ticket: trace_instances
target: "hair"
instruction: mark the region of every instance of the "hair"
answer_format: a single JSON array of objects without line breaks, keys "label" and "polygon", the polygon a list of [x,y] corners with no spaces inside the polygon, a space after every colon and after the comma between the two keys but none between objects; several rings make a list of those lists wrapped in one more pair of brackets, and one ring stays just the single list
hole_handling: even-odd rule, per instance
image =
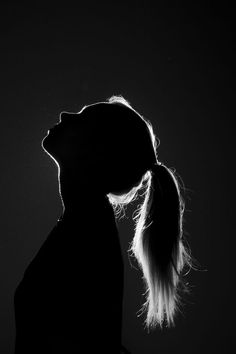
[{"label": "hair", "polygon": [[174,171],[157,160],[157,149],[160,143],[155,135],[151,123],[137,112],[123,96],[112,96],[106,101],[110,105],[121,106],[126,109],[123,113],[128,112],[137,118],[133,133],[138,135],[139,144],[134,144],[136,164],[140,166],[139,172],[136,177],[137,182],[130,187],[128,192],[122,193],[109,193],[108,198],[113,207],[116,217],[125,212],[125,207],[137,198],[142,190],[143,201],[136,211],[134,216],[135,226],[135,233],[129,250],[135,257],[143,273],[146,300],[141,310],[141,314],[146,313],[145,323],[148,329],[158,326],[162,328],[164,320],[168,326],[174,325],[174,318],[180,302],[179,290],[181,283],[186,288],[181,273],[185,265],[191,266],[190,252],[184,241],[183,230],[184,201],[180,191],[180,184]]}]

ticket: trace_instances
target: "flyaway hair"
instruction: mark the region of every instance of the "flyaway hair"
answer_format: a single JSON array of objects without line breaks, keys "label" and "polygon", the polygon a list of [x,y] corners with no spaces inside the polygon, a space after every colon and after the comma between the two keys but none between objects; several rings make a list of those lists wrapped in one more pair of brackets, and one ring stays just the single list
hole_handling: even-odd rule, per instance
[{"label": "flyaway hair", "polygon": [[[109,101],[112,104],[120,104],[125,105],[138,115],[145,124],[146,129],[143,129],[143,145],[142,140],[138,143],[143,147],[138,160],[144,167],[143,172],[139,179],[139,183],[131,187],[128,193],[117,195],[110,193],[108,196],[116,214],[123,210],[126,205],[137,198],[140,190],[144,190],[143,198],[143,202],[136,212],[134,217],[135,223],[135,232],[133,240],[131,244],[130,250],[135,257],[142,271],[145,285],[145,290],[146,300],[140,312],[146,312],[146,319],[145,323],[148,328],[154,328],[158,325],[162,328],[164,320],[168,326],[174,325],[174,318],[180,301],[179,292],[179,288],[181,284],[185,287],[183,282],[181,273],[185,265],[191,266],[191,260],[190,253],[184,243],[183,234],[183,225],[184,203],[180,190],[180,185],[173,171],[157,160],[157,141],[151,123],[145,119],[131,107],[129,103],[121,96],[112,96]],[[143,156],[143,161],[152,161],[147,165],[141,161]],[[149,141],[145,143],[144,139]]]}]

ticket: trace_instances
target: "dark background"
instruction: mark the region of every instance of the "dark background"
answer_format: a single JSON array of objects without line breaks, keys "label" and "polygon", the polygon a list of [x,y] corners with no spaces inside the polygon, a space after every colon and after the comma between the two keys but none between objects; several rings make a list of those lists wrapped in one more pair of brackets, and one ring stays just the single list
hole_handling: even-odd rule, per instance
[{"label": "dark background", "polygon": [[[233,225],[235,197],[234,136],[233,126],[234,114],[234,24],[235,10],[224,5],[217,7],[205,2],[203,7],[198,2],[190,7],[169,3],[164,6],[147,0],[131,2],[87,2],[71,7],[67,4],[54,6],[32,4],[28,6],[10,5],[1,8],[1,81],[0,193],[1,199],[0,278],[0,353],[13,354],[14,329],[13,293],[28,263],[43,242],[61,214],[62,209],[58,192],[56,164],[42,151],[41,141],[50,127],[57,121],[62,110],[77,112],[86,104],[105,99],[113,94],[122,94],[142,114],[152,122],[156,133],[160,140],[159,157],[167,166],[175,168],[189,190],[185,195],[186,204],[185,229],[194,256],[205,271],[193,271],[185,278],[191,284],[191,293],[185,297],[181,313],[177,316],[175,328],[159,330],[149,334],[144,330],[142,317],[135,317],[143,301],[143,287],[140,272],[130,267],[126,251],[132,238],[132,221],[125,219],[119,223],[125,262],[125,281],[123,342],[134,354],[181,353],[230,353],[234,351],[235,285],[235,229]],[[99,324],[99,313],[89,333],[92,341],[93,332]],[[127,214],[132,215],[132,207]]]}]

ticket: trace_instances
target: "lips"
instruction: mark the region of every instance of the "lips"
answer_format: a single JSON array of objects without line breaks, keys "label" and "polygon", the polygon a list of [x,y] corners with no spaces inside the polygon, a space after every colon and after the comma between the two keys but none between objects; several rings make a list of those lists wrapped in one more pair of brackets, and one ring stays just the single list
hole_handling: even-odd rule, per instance
[{"label": "lips", "polygon": [[57,127],[59,123],[56,124],[51,128],[48,130],[53,130]]}]

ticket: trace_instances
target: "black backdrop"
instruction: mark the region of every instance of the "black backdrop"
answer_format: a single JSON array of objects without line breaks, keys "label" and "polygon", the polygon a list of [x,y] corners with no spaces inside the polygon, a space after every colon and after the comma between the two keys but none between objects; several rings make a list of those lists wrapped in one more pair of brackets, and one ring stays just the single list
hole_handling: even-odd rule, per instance
[{"label": "black backdrop", "polygon": [[[0,353],[7,354],[13,353],[14,331],[13,292],[28,263],[43,242],[54,225],[62,210],[58,193],[56,164],[41,150],[41,141],[50,126],[57,121],[61,110],[77,112],[86,104],[105,99],[113,94],[122,94],[141,113],[152,122],[161,143],[158,151],[160,160],[177,170],[187,187],[185,224],[186,232],[194,256],[207,272],[191,272],[186,278],[191,286],[191,294],[185,298],[182,314],[178,315],[175,328],[159,330],[149,334],[143,328],[143,318],[137,318],[136,314],[143,300],[142,294],[143,290],[140,273],[129,265],[126,251],[132,238],[132,221],[125,219],[119,223],[121,239],[125,261],[125,284],[123,342],[134,354],[179,353],[229,353],[233,351],[234,317],[234,298],[235,236],[233,224],[233,210],[235,198],[233,142],[234,52],[234,9],[228,7],[218,8],[209,5],[185,7],[180,5],[159,6],[158,2],[146,1],[128,2],[87,2],[71,7],[67,4],[54,6],[32,4],[28,6],[10,5],[1,8],[1,81],[0,195],[1,201],[0,272],[1,276],[0,309]],[[99,309],[88,335],[92,337],[103,311]]]}]

